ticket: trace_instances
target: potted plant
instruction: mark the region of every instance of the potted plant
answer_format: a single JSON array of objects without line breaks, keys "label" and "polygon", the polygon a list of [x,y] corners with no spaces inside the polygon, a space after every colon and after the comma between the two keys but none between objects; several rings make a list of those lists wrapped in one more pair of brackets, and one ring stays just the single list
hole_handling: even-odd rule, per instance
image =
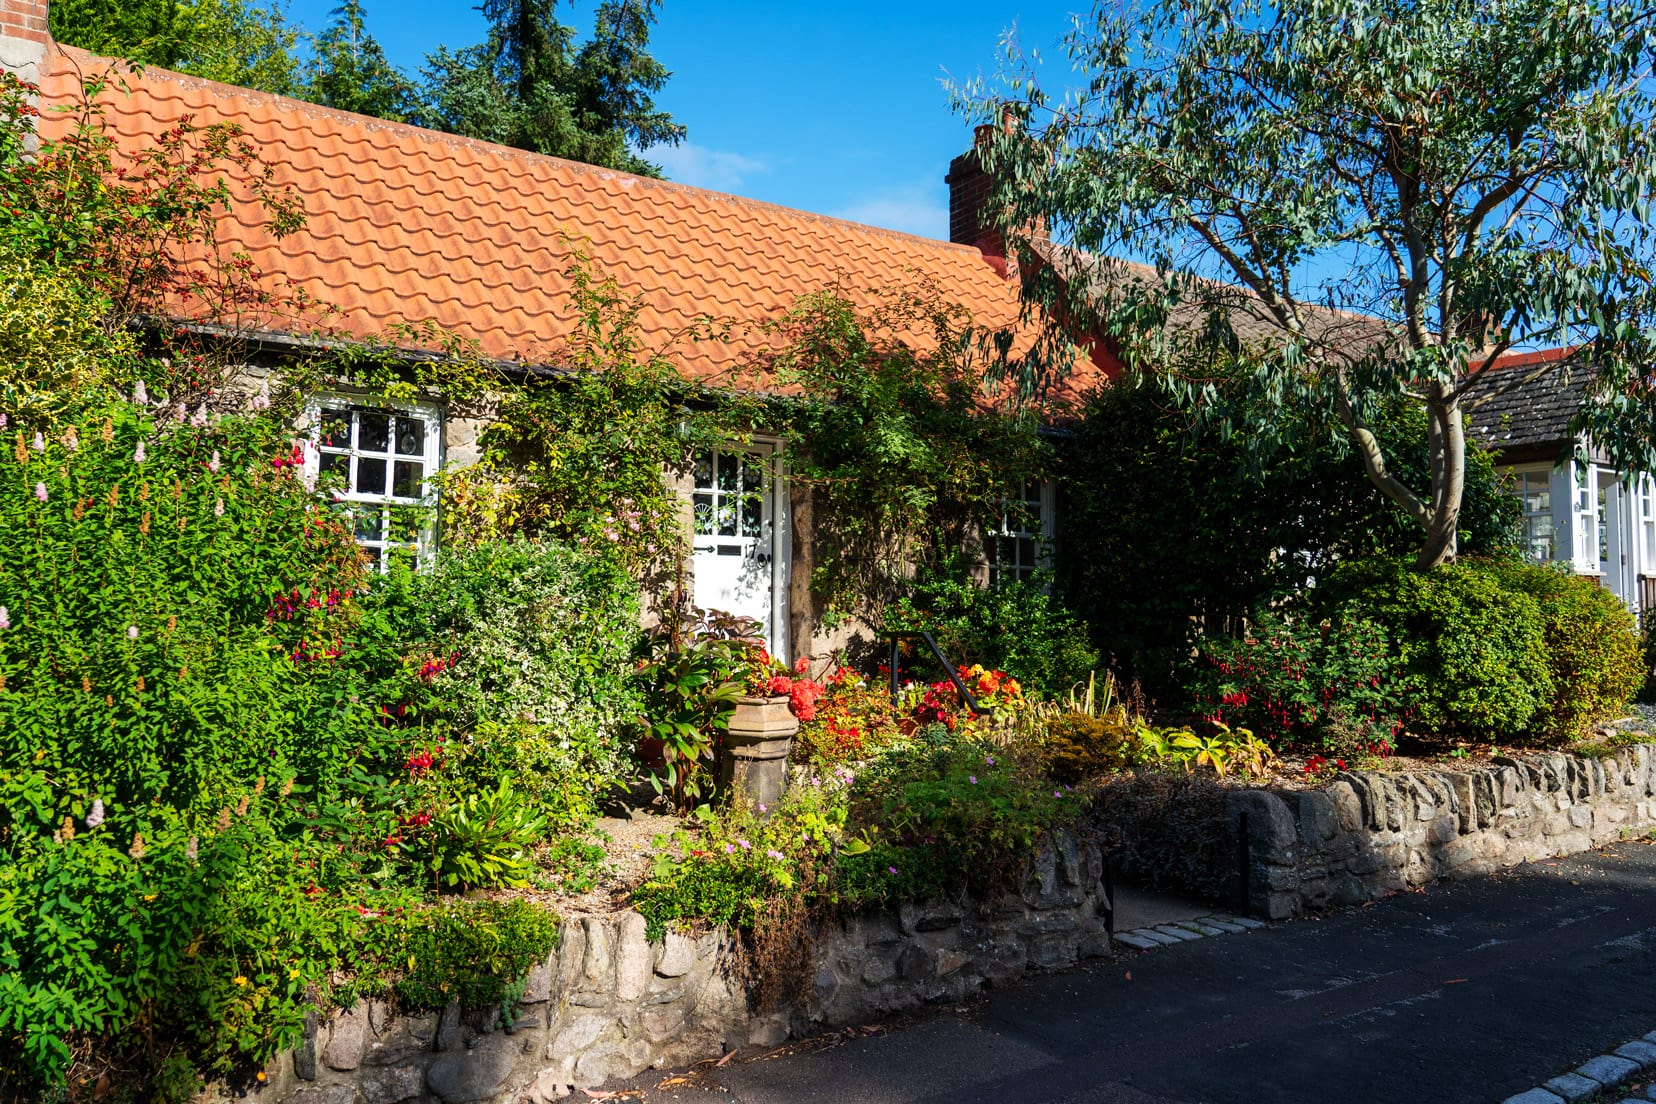
[{"label": "potted plant", "polygon": [[727,789],[741,789],[756,806],[767,809],[774,806],[786,788],[787,763],[800,722],[814,718],[816,703],[825,691],[822,684],[808,677],[808,657],[801,657],[792,670],[779,662],[761,645],[753,645],[745,669],[742,695],[738,696],[725,733],[724,748],[720,760],[720,782]]}]

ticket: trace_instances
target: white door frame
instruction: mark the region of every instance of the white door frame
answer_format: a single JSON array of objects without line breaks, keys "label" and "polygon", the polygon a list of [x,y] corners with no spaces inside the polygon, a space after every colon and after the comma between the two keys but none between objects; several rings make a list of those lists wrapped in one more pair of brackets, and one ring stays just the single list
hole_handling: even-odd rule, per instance
[{"label": "white door frame", "polygon": [[[790,586],[792,520],[787,468],[782,439],[757,435],[744,442],[726,442],[711,451],[723,453],[747,453],[765,458],[766,494],[770,531],[765,543],[770,565],[770,596],[768,622],[764,627],[767,647],[771,654],[784,662],[789,662]],[[696,538],[693,509],[690,539],[693,576]],[[689,493],[694,496],[694,478]]]}]

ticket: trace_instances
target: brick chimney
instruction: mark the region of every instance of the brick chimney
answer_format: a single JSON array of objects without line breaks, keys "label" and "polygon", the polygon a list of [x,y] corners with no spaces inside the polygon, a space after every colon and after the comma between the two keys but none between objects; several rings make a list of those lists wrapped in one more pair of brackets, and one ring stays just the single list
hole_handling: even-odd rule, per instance
[{"label": "brick chimney", "polygon": [[974,148],[953,159],[945,180],[950,189],[950,242],[976,247],[986,255],[1003,258],[1006,254],[1004,237],[989,215],[988,205],[991,197],[993,179],[983,168],[976,147],[993,129],[986,123],[975,128]]},{"label": "brick chimney", "polygon": [[0,66],[29,81],[39,81],[40,67],[52,42],[48,27],[48,0],[0,0]]}]

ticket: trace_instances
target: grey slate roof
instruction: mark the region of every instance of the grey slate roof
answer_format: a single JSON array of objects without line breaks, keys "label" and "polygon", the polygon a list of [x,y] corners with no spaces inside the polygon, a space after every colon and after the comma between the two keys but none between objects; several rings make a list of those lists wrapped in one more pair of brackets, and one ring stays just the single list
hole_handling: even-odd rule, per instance
[{"label": "grey slate roof", "polygon": [[[1582,403],[1589,380],[1587,373],[1578,366],[1573,371],[1563,364],[1555,364],[1537,377],[1492,398],[1471,410],[1471,433],[1483,446],[1502,451],[1539,450],[1555,446],[1560,452],[1574,441],[1567,425]],[[1481,376],[1469,390],[1465,401],[1468,406],[1519,376],[1526,375],[1533,369],[1522,367],[1496,369]]]}]

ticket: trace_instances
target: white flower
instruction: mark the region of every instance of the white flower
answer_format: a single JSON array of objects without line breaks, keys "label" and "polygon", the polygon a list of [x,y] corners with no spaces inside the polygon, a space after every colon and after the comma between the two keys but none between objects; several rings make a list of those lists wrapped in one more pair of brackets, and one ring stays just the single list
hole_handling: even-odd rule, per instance
[{"label": "white flower", "polygon": [[192,427],[201,428],[207,425],[208,417],[205,404],[200,404],[191,416],[189,420]]},{"label": "white flower", "polygon": [[35,452],[44,452],[46,448],[46,443],[43,435],[40,431],[36,431],[33,438],[32,446]]},{"label": "white flower", "polygon": [[134,388],[134,395],[133,399],[134,403],[141,405],[147,405],[149,401],[148,393],[144,381],[140,379],[136,384]]},{"label": "white flower", "polygon": [[269,380],[267,376],[262,382],[259,390],[250,402],[250,408],[257,411],[267,409],[271,406]]},{"label": "white flower", "polygon": [[129,625],[126,630],[126,635],[129,640],[137,641],[139,634],[139,629],[134,625]]},{"label": "white flower", "polygon": [[134,463],[141,464],[146,461],[146,452],[144,443],[141,439],[138,443],[133,456]]},{"label": "white flower", "polygon": [[207,467],[211,473],[216,474],[219,472],[221,465],[220,456],[218,451],[214,449]]},{"label": "white flower", "polygon": [[222,497],[215,498],[214,513],[215,517],[222,517],[224,512],[224,501]]},{"label": "white flower", "polygon": [[95,799],[85,821],[88,828],[96,828],[105,820],[105,807],[100,797]]},{"label": "white flower", "polygon": [[11,622],[9,616],[9,610],[4,606],[0,606],[0,631],[11,628]]}]

